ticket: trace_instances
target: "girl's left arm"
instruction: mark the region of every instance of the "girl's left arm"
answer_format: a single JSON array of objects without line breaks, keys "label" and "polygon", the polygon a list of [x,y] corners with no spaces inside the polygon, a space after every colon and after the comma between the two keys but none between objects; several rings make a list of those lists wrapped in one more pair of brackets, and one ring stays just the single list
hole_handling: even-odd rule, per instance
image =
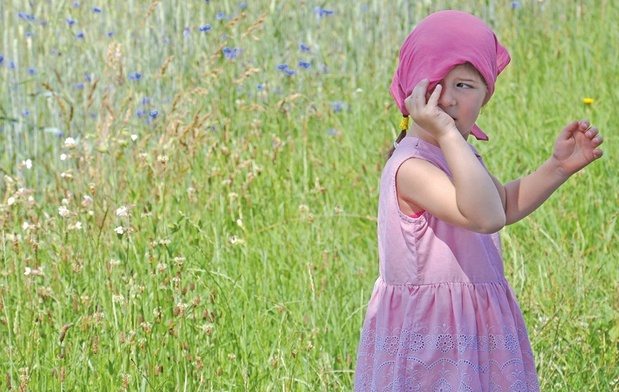
[{"label": "girl's left arm", "polygon": [[512,224],[529,215],[545,202],[553,193],[557,189],[575,173],[602,156],[603,152],[598,147],[603,143],[603,139],[596,127],[591,127],[587,120],[575,121],[565,127],[559,135],[556,140],[552,156],[535,171],[529,175],[502,185],[497,179],[493,178],[504,205],[506,216],[506,224]]}]

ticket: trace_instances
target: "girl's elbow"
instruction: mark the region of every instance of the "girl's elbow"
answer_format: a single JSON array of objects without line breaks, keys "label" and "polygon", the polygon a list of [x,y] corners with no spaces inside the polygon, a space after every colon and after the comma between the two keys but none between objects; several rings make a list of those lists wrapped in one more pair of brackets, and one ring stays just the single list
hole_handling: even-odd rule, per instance
[{"label": "girl's elbow", "polygon": [[484,234],[489,234],[497,232],[501,230],[505,226],[507,222],[506,217],[504,213],[495,214],[482,222],[480,222],[477,232]]}]

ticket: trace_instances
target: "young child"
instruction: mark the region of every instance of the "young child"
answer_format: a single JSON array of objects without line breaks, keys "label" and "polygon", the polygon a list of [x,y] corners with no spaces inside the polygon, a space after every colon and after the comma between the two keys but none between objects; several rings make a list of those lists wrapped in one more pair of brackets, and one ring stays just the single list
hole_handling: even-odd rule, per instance
[{"label": "young child", "polygon": [[[413,31],[401,48],[399,65],[390,90],[405,118],[402,134],[382,174],[378,216],[379,276],[368,306],[359,347],[355,377],[355,391],[538,391],[539,387],[533,355],[519,305],[504,275],[499,229],[529,215],[573,174],[601,156],[602,136],[586,121],[575,121],[567,125],[558,136],[551,157],[533,173],[504,185],[488,172],[476,151],[466,140],[469,135],[486,140],[486,136],[475,124],[481,108],[492,96],[497,76],[510,61],[510,56],[487,25],[476,17],[460,11],[442,11],[428,16]],[[406,121],[410,113],[413,121],[408,134]]]}]

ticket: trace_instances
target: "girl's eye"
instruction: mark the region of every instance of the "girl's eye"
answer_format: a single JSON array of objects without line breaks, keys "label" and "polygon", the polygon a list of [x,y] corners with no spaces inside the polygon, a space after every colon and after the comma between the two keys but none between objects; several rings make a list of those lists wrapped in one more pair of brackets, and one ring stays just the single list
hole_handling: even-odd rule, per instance
[{"label": "girl's eye", "polygon": [[457,87],[462,88],[473,88],[472,86],[466,83],[457,83]]}]

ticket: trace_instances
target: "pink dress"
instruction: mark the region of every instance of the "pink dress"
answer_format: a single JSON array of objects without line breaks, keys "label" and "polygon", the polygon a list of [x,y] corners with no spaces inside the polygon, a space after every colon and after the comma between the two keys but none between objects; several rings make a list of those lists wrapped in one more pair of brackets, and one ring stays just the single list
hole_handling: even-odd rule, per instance
[{"label": "pink dress", "polygon": [[481,234],[449,225],[426,212],[415,218],[404,215],[398,207],[395,180],[397,171],[404,161],[413,157],[429,161],[451,175],[443,154],[438,147],[417,138],[405,137],[383,169],[379,202],[378,235],[380,276],[376,282],[368,307],[359,345],[355,377],[355,391],[540,391],[532,352],[521,311],[514,294],[505,278],[499,234]]}]

